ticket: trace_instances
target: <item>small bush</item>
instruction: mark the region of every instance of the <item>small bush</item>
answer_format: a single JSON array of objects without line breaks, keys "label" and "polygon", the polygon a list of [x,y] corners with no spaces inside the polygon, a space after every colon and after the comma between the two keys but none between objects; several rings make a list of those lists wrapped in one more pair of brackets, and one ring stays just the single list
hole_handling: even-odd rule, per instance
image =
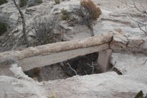
[{"label": "small bush", "polygon": [[67,10],[63,9],[61,11],[61,19],[64,20],[68,20],[70,18],[70,14]]},{"label": "small bush", "polygon": [[147,94],[144,96],[142,89],[141,92],[140,90],[134,98],[147,98]]},{"label": "small bush", "polygon": [[[40,0],[36,0],[34,1],[29,3],[29,7],[32,6],[40,4],[44,1]],[[21,7],[25,7],[29,1],[30,0],[20,0],[19,6]]]},{"label": "small bush", "polygon": [[100,9],[100,8],[97,7],[93,2],[94,1],[88,0],[85,0],[81,1],[80,7],[77,7],[73,9],[73,13],[78,19],[76,20],[78,20],[80,24],[88,25],[92,25],[93,21],[97,20],[101,14],[102,13]]},{"label": "small bush", "polygon": [[0,0],[0,5],[1,5],[8,2],[7,0]]},{"label": "small bush", "polygon": [[95,5],[92,0],[82,0],[79,7],[78,6],[74,7],[72,12],[73,16],[77,19],[73,19],[76,21],[74,22],[82,25],[86,25],[91,31],[91,35],[94,36],[93,30],[93,26],[94,22],[98,19],[102,12],[101,12],[100,8]]},{"label": "small bush", "polygon": [[55,4],[60,4],[60,0],[54,0]]},{"label": "small bush", "polygon": [[26,6],[26,5],[28,1],[29,0],[20,0],[19,6],[22,7]]},{"label": "small bush", "polygon": [[98,19],[101,14],[101,12],[100,8],[97,7],[92,0],[84,0],[82,1],[81,2],[81,7],[83,7],[88,15],[89,15],[90,18],[94,20],[97,20],[97,17]]},{"label": "small bush", "polygon": [[5,23],[1,23],[0,21],[0,35],[1,35],[7,31],[7,27]]},{"label": "small bush", "polygon": [[49,19],[45,18],[43,19],[37,19],[33,21],[35,22],[31,25],[33,25],[33,29],[35,32],[36,45],[41,45],[50,43],[54,42],[55,34],[54,33],[54,29],[56,24],[56,20],[54,19]]}]

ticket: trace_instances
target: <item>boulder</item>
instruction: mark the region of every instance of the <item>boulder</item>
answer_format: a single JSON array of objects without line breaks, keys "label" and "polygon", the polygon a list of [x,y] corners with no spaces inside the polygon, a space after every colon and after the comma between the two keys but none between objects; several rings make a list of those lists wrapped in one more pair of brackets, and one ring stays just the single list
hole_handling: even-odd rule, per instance
[{"label": "boulder", "polygon": [[114,66],[115,67],[123,74],[127,74],[127,73],[132,71],[133,70],[140,69],[140,66],[142,68],[143,67],[147,67],[147,56],[143,54],[139,54],[138,52],[138,54],[126,53],[112,53],[112,58],[111,62]]},{"label": "boulder", "polygon": [[25,78],[17,78],[5,76],[0,76],[0,82],[1,90],[0,88],[1,93],[0,94],[1,98],[5,98],[6,95],[7,97],[8,98],[20,98],[20,96],[23,98],[134,98],[135,95],[141,90],[146,93],[147,91],[147,80],[146,82],[147,74],[147,68],[144,69],[143,67],[139,69],[139,70],[131,72],[122,76],[117,75],[115,72],[109,72],[101,74],[97,74],[82,76],[75,76],[71,78],[66,79],[43,82],[39,83],[33,80]]}]

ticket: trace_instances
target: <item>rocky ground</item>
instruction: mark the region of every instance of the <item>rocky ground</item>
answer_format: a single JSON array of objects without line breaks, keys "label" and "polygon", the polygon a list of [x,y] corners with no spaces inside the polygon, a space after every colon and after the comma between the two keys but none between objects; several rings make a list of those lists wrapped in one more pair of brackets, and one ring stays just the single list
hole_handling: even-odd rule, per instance
[{"label": "rocky ground", "polygon": [[[23,74],[21,69],[17,67],[11,69],[17,77],[0,76],[0,98],[133,98],[141,89],[146,95],[147,91],[147,45],[142,43],[147,41],[146,33],[141,30],[138,26],[138,21],[145,24],[147,23],[147,14],[139,12],[146,10],[147,0],[136,0],[135,3],[138,9],[134,8],[134,4],[132,0],[127,0],[126,2],[123,0],[92,0],[102,9],[102,14],[96,22],[94,26],[94,32],[95,36],[104,33],[112,32],[114,36],[113,40],[119,42],[119,45],[115,45],[112,42],[112,47],[114,50],[112,54],[111,63],[115,67],[123,74],[119,75],[115,72],[108,72],[99,74],[95,74],[82,76],[76,76],[68,78],[64,79],[59,79],[62,72],[60,73],[61,69],[58,71],[60,75],[46,71],[46,73],[52,74],[50,78],[51,81],[47,81],[37,82]],[[0,37],[0,51],[12,50],[25,48],[27,45],[23,44],[21,28],[21,22],[19,19],[19,14],[11,0],[8,0],[9,2],[0,6],[0,21],[5,21],[10,27],[9,31],[4,34]],[[62,8],[69,10],[70,4],[79,4],[79,0],[65,0],[59,4],[55,4],[53,0],[43,0],[42,4],[28,8],[25,15],[27,22],[27,29],[29,29],[30,25],[35,17],[50,17],[54,14],[58,14]],[[56,33],[61,33],[63,39],[66,40],[83,39],[91,36],[90,31],[86,26],[82,25],[69,26],[66,21],[60,21],[59,25],[64,28],[61,30],[56,30]],[[28,37],[30,42],[32,41],[33,32],[30,30],[28,33]],[[57,80],[52,80],[52,75],[55,75]],[[20,73],[16,73],[12,70],[16,70]],[[48,69],[54,71],[50,66]],[[143,26],[142,30],[146,30]],[[55,71],[59,69],[55,67]],[[42,77],[46,76],[42,74]],[[63,76],[60,77],[63,78]]]},{"label": "rocky ground", "polygon": [[[124,36],[131,37],[136,36],[141,38],[144,37],[144,33],[140,31],[138,27],[138,23],[135,21],[139,21],[146,24],[146,14],[144,14],[140,12],[133,7],[133,1],[127,1],[127,5],[124,0],[118,0],[112,1],[106,0],[102,1],[96,0],[94,2],[101,8],[102,14],[98,20],[96,22],[93,28],[94,28],[94,34],[97,35],[103,33],[111,32],[116,33],[121,33],[126,35]],[[20,16],[16,8],[11,0],[9,0],[9,2],[0,6],[1,11],[0,16],[0,21],[3,21],[9,25],[10,29],[7,33],[3,34],[3,36],[0,36],[0,51],[2,51],[18,49],[26,47],[22,36],[22,32],[21,21]],[[54,1],[50,0],[43,0],[45,1],[41,4],[36,6],[30,7],[27,9],[25,14],[27,27],[29,41],[32,42],[32,38],[34,36],[34,32],[32,29],[32,24],[36,18],[42,19],[44,17],[49,17],[50,20],[53,16],[57,14],[59,18],[61,17],[59,14],[63,8],[70,11],[74,4],[75,5],[79,4],[79,0],[62,1],[60,4],[55,4]],[[91,35],[89,30],[86,26],[82,25],[69,26],[67,22],[65,21],[61,21],[60,18],[58,23],[57,24],[62,28],[55,29],[55,33],[60,35],[62,40],[66,40],[79,39],[92,36]],[[140,4],[140,2],[136,0],[135,2],[140,10],[141,9],[143,12],[145,8],[146,10],[146,1],[142,1]],[[145,29],[144,26],[143,29]]]},{"label": "rocky ground", "polygon": [[[38,82],[31,79],[22,74],[15,73],[16,75],[20,77],[15,78],[4,76],[0,76],[1,94],[0,93],[1,98],[69,98],[90,98],[88,97],[97,98],[134,98],[134,97],[141,89],[145,94],[147,91],[147,82],[146,78],[147,74],[147,67],[146,69],[147,64],[143,65],[140,65],[139,68],[134,68],[133,64],[130,70],[126,71],[123,75],[119,75],[114,72],[109,72],[101,74],[97,74],[82,76],[75,76],[71,78],[64,79],[51,81],[46,81],[38,83]],[[127,60],[124,59],[123,64],[128,64]],[[18,71],[18,68],[14,68],[15,70],[14,72]],[[120,60],[116,62],[122,64]],[[134,63],[138,63],[138,61],[134,61]],[[133,57],[136,58],[136,57],[137,56]],[[123,54],[126,55],[128,54]]]}]

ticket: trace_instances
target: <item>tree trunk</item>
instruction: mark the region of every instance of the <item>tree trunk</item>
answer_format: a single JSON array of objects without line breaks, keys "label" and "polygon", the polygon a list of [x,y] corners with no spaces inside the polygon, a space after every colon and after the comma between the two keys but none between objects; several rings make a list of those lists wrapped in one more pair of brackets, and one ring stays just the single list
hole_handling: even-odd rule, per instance
[{"label": "tree trunk", "polygon": [[18,5],[17,5],[15,0],[13,0],[14,3],[17,9],[18,10],[22,20],[22,26],[23,32],[22,30],[23,34],[23,37],[27,45],[28,48],[29,44],[29,43],[26,32],[26,27],[24,14],[23,14]]}]

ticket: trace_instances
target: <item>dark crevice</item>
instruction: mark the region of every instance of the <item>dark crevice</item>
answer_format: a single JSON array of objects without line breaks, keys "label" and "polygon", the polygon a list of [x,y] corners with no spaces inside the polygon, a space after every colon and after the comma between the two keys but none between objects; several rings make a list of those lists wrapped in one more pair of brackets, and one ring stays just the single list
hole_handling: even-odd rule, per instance
[{"label": "dark crevice", "polygon": [[[77,75],[81,75],[79,76],[86,75],[102,73],[101,67],[99,66],[97,62],[98,58],[98,53],[96,52],[94,53],[88,54],[83,56],[79,56],[75,58],[67,60],[67,61],[62,62],[50,65],[45,66],[40,68],[38,67],[24,72],[25,74],[34,79],[37,79],[39,81],[45,81],[59,79],[63,79]],[[111,64],[110,64],[109,68],[110,70],[108,71],[115,71],[118,75],[122,75],[122,73],[116,68]]]},{"label": "dark crevice", "polygon": [[93,74],[100,73],[102,72],[100,67],[99,66],[97,62],[98,57],[98,53],[96,52],[94,53],[88,54],[83,56],[79,56],[75,58],[62,62],[46,66],[39,68],[39,67],[32,69],[28,71],[23,72],[30,77],[38,80],[39,81],[43,81],[59,79],[63,79],[74,76],[75,75],[88,75]]},{"label": "dark crevice", "polygon": [[112,70],[113,71],[117,73],[118,75],[122,75],[122,72],[117,69],[118,68],[113,67]]}]

